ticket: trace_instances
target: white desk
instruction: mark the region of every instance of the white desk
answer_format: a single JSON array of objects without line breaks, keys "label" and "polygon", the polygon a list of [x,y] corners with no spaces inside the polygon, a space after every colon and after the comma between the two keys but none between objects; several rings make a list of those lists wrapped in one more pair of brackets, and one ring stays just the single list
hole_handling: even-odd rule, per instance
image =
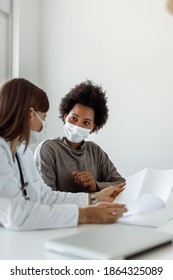
[{"label": "white desk", "polygon": [[[45,242],[49,239],[60,237],[91,229],[98,227],[107,226],[105,225],[82,225],[75,228],[62,229],[50,230],[26,231],[21,232],[15,231],[8,231],[1,227],[0,228],[0,260],[7,260],[11,259],[16,260],[23,259],[27,260],[28,259],[33,259],[37,260],[42,259],[71,259],[66,257],[46,251],[44,247]],[[157,260],[161,259],[162,260],[173,260],[173,244],[169,244],[162,247],[153,249],[148,252],[138,255],[135,259]],[[173,219],[158,229],[166,232],[173,233]],[[167,208],[168,206],[173,212],[173,192],[172,192],[167,204]],[[134,234],[135,232],[135,225],[134,227]]]}]

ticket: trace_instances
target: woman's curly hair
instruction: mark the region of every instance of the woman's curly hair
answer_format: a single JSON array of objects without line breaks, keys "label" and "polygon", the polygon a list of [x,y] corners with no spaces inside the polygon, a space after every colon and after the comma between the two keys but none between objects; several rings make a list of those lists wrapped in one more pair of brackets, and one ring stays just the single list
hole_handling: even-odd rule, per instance
[{"label": "woman's curly hair", "polygon": [[64,115],[69,113],[72,109],[77,103],[91,108],[95,111],[94,122],[95,126],[92,132],[97,131],[104,126],[108,118],[107,98],[105,94],[105,91],[102,90],[102,87],[92,83],[90,80],[85,81],[87,82],[83,82],[77,85],[73,88],[62,98],[59,108],[60,116],[60,120],[61,118],[64,122]]}]

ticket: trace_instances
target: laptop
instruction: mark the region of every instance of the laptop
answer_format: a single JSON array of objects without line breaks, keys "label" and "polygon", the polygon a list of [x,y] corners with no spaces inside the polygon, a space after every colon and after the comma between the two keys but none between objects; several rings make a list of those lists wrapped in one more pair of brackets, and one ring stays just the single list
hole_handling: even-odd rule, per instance
[{"label": "laptop", "polygon": [[111,224],[107,225],[101,225],[92,229],[81,232],[71,235],[55,239],[48,240],[45,245],[46,250],[66,256],[70,257],[72,259],[109,260],[113,260],[115,259],[120,260],[127,259],[135,255],[156,247],[161,246],[165,244],[172,243],[173,234],[169,234],[165,232],[160,231],[156,229],[146,227],[125,225],[117,224]]}]

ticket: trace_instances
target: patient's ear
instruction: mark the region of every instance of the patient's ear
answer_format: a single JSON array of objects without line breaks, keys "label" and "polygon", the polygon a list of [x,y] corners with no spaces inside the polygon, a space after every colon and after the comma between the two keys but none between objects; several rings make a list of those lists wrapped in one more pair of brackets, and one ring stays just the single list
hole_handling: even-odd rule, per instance
[{"label": "patient's ear", "polygon": [[[90,134],[93,133],[93,130],[96,128],[96,125],[94,124],[93,129],[91,130]],[[96,130],[96,132],[98,131]],[[95,132],[95,131],[94,132]]]},{"label": "patient's ear", "polygon": [[67,113],[66,113],[63,118],[64,122],[66,121]]}]

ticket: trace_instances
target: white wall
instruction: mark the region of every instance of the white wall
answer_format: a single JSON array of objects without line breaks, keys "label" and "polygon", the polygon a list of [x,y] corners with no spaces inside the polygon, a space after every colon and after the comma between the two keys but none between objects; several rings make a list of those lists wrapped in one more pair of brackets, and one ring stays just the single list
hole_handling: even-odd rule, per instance
[{"label": "white wall", "polygon": [[0,10],[1,10],[6,13],[9,14],[11,9],[10,5],[11,5],[10,1],[12,0],[0,0]]},{"label": "white wall", "polygon": [[11,0],[0,0],[0,82],[2,82],[10,77],[11,77]]},{"label": "white wall", "polygon": [[[36,25],[35,38],[39,46],[40,61],[39,70],[40,84],[47,91],[50,98],[51,106],[48,118],[49,126],[48,137],[62,134],[62,125],[58,117],[58,106],[61,98],[76,84],[89,78],[102,86],[107,92],[110,115],[107,125],[96,135],[91,137],[108,153],[122,175],[127,176],[145,167],[162,168],[173,168],[173,112],[172,108],[173,100],[173,16],[167,9],[167,0],[55,0],[40,0],[40,10],[35,10],[41,15],[39,42],[36,37],[38,30]],[[24,59],[21,73],[33,76],[35,56],[25,57],[21,54]],[[30,33],[29,26],[25,23],[23,27],[23,49],[27,47],[28,42],[26,33]],[[25,0],[23,6],[27,3],[31,11],[35,1]],[[32,28],[38,23],[31,20]],[[24,23],[27,20],[23,18]]]},{"label": "white wall", "polygon": [[13,59],[12,76],[15,77],[23,77],[39,85],[40,85],[40,31],[40,0],[13,0],[13,50],[12,55]]}]

